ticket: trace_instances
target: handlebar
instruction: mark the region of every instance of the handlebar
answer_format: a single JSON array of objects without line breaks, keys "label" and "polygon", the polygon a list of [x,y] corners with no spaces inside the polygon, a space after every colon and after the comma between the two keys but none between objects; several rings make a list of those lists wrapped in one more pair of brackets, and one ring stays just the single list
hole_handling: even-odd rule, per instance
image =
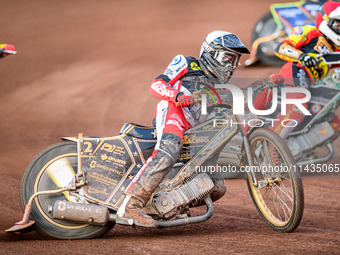
[{"label": "handlebar", "polygon": [[340,64],[340,52],[330,52],[332,53],[323,54],[319,54],[315,57],[317,57],[317,59],[322,59],[327,65],[336,64]]}]

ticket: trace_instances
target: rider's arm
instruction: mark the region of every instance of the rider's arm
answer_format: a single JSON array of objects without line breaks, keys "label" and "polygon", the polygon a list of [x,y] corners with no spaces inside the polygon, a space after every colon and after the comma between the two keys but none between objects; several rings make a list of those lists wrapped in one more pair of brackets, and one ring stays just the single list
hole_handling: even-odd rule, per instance
[{"label": "rider's arm", "polygon": [[164,79],[160,78],[156,78],[152,83],[150,87],[150,91],[151,95],[162,100],[170,101],[175,102],[177,92],[179,91],[169,86],[167,82]]},{"label": "rider's arm", "polygon": [[303,52],[297,49],[293,46],[290,44],[285,42],[281,42],[277,47],[275,51],[275,55],[280,58],[286,61],[293,62],[299,62],[299,59],[303,53]]},{"label": "rider's arm", "polygon": [[300,48],[308,44],[315,38],[321,34],[315,27],[307,26],[301,27],[295,27],[290,35],[279,43],[275,51],[276,56],[284,60],[292,62],[299,62],[299,63],[308,61],[309,55],[300,50]]},{"label": "rider's arm", "polygon": [[164,72],[160,75],[153,81],[151,85],[150,90],[151,95],[162,100],[176,102],[176,95],[179,96],[181,95],[178,93],[184,94],[178,91],[180,90],[172,87],[175,83],[177,81],[188,72],[188,64],[186,58],[182,55],[177,55],[174,59],[169,65]]}]

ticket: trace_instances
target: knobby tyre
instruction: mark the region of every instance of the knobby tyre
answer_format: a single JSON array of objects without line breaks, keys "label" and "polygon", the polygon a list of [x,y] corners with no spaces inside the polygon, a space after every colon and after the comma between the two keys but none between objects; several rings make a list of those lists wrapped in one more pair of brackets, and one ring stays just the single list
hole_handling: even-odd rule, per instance
[{"label": "knobby tyre", "polygon": [[257,180],[266,184],[261,188],[254,187],[252,182],[248,177],[247,184],[252,200],[256,208],[261,216],[269,226],[280,232],[290,232],[296,229],[299,225],[302,218],[304,206],[304,197],[302,180],[296,166],[296,163],[288,147],[283,139],[273,131],[264,128],[260,128],[251,133],[249,139],[252,161],[257,170],[255,174]]},{"label": "knobby tyre", "polygon": [[[31,162],[27,168],[22,179],[20,194],[21,199],[21,203],[24,208],[33,194],[39,191],[50,190],[54,190],[62,186],[66,186],[71,179],[72,175],[76,174],[78,169],[77,165],[77,144],[74,142],[61,142],[48,147],[39,153]],[[60,194],[42,195],[35,198],[32,207],[30,218],[35,221],[34,226],[37,232],[46,236],[59,239],[81,239],[101,237],[115,225],[111,222],[104,226],[99,226],[53,219],[49,211],[49,206],[53,205],[56,200],[70,200],[69,193],[65,192]]]}]

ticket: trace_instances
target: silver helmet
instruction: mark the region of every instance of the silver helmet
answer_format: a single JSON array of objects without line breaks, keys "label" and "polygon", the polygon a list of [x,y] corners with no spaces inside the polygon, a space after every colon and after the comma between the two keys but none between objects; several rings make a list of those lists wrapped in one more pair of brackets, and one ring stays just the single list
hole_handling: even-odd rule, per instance
[{"label": "silver helmet", "polygon": [[216,78],[218,83],[225,83],[229,80],[233,73],[235,69],[238,65],[241,54],[250,54],[247,48],[235,34],[227,32],[221,31],[213,31],[206,37],[201,47],[200,56],[200,60],[203,64],[202,68],[204,72],[212,78]]}]

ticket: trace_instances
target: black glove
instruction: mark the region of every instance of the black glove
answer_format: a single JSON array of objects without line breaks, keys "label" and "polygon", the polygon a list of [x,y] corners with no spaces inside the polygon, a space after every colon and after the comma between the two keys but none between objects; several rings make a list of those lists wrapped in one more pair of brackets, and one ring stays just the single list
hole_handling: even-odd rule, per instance
[{"label": "black glove", "polygon": [[4,57],[3,50],[3,48],[0,48],[0,58]]},{"label": "black glove", "polygon": [[300,58],[300,62],[302,67],[309,67],[307,68],[315,67],[317,64],[317,62],[315,58],[306,54],[302,54]]}]

